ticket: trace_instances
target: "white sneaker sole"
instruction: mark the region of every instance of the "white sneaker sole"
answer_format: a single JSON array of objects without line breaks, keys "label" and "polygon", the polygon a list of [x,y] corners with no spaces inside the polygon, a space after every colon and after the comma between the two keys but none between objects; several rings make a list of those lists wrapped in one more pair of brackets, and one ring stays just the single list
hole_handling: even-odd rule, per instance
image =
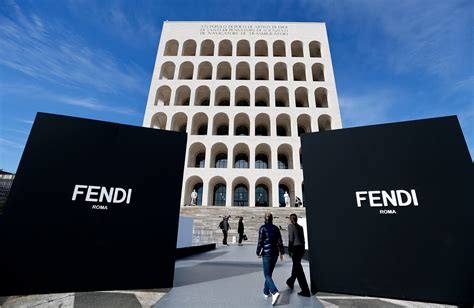
[{"label": "white sneaker sole", "polygon": [[281,296],[279,293],[278,293],[276,297],[277,298],[272,298],[272,306],[276,305],[278,302]]}]

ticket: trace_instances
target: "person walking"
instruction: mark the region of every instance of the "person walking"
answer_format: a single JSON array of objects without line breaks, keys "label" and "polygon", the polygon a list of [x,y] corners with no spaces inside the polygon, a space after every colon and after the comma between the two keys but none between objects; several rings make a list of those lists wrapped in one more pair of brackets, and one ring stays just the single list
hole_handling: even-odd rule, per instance
[{"label": "person walking", "polygon": [[244,230],[243,217],[241,217],[239,218],[238,227],[238,236],[239,234],[238,246],[243,246],[242,241],[244,237]]},{"label": "person walking", "polygon": [[230,230],[231,229],[228,221],[229,217],[230,216],[224,216],[222,221],[220,222],[219,226],[221,229],[223,233],[223,245],[224,245],[228,246],[227,242],[228,230]]},{"label": "person walking", "polygon": [[265,279],[263,291],[264,297],[269,298],[272,294],[272,305],[276,304],[280,298],[280,294],[272,278],[272,274],[279,256],[282,262],[284,257],[284,249],[279,228],[273,225],[273,215],[269,212],[264,215],[265,222],[259,229],[259,234],[256,252],[257,256],[263,260],[263,272]]},{"label": "person walking", "polygon": [[301,262],[303,256],[305,252],[305,244],[304,231],[302,226],[297,223],[297,214],[291,214],[289,218],[290,222],[288,226],[288,250],[293,262],[292,270],[290,278],[287,279],[286,283],[289,288],[293,289],[294,287],[295,280],[297,280],[301,290],[297,295],[308,297],[312,296],[311,295],[305,275]]}]

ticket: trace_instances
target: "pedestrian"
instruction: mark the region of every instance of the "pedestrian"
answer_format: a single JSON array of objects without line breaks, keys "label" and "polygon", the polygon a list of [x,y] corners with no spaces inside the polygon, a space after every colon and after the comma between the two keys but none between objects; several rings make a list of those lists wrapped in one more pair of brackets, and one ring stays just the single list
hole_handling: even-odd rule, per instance
[{"label": "pedestrian", "polygon": [[244,237],[244,230],[243,217],[241,217],[239,218],[238,227],[238,236],[239,234],[238,246],[243,246],[242,241]]},{"label": "pedestrian", "polygon": [[269,298],[272,294],[272,305],[276,304],[280,298],[280,294],[272,278],[272,274],[279,256],[282,262],[283,261],[284,251],[280,230],[273,223],[273,215],[269,212],[265,214],[265,222],[259,229],[259,235],[256,253],[259,258],[262,258],[263,262],[263,271],[265,279],[263,293],[265,298]]},{"label": "pedestrian", "polygon": [[305,244],[304,231],[302,226],[297,223],[297,214],[291,214],[289,218],[290,222],[288,226],[288,250],[293,262],[292,270],[290,278],[287,279],[286,283],[289,288],[293,289],[294,287],[295,280],[297,280],[301,290],[298,295],[307,297],[311,296],[310,292],[303,268],[301,262],[303,256],[305,252]]},{"label": "pedestrian", "polygon": [[230,230],[231,229],[229,224],[228,220],[230,216],[224,216],[222,221],[220,222],[219,226],[221,229],[223,233],[223,245],[224,245],[228,246],[227,242],[228,230]]}]

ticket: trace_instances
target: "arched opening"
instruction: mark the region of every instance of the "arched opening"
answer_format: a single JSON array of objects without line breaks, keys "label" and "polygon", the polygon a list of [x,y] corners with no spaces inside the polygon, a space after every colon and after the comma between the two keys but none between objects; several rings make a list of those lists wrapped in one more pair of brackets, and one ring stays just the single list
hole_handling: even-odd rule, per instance
[{"label": "arched opening", "polygon": [[158,88],[155,98],[155,102],[154,104],[155,106],[160,105],[168,106],[170,102],[171,92],[171,88],[168,86],[160,86],[162,87]]},{"label": "arched opening", "polygon": [[235,145],[233,150],[234,160],[233,158],[234,165],[233,163],[233,168],[249,168],[249,149],[247,145],[242,143],[238,143],[240,144]]},{"label": "arched opening", "polygon": [[236,80],[250,80],[250,67],[248,63],[246,62],[239,62],[236,67]]},{"label": "arched opening", "polygon": [[188,156],[188,160],[187,167],[194,168],[203,168],[205,167],[205,163],[206,149],[203,143],[197,142],[192,144],[189,148]]},{"label": "arched opening", "polygon": [[268,47],[267,42],[263,40],[260,40],[255,43],[255,56],[268,56]]},{"label": "arched opening", "polygon": [[328,107],[327,90],[324,88],[319,88],[315,90],[315,95],[316,107],[321,108],[326,108]]},{"label": "arched opening", "polygon": [[191,195],[194,189],[196,191],[197,195],[196,202],[194,205],[202,206],[203,187],[203,183],[202,179],[198,176],[194,175],[187,179],[186,183],[185,184],[185,193],[184,200],[183,200],[185,204],[192,204],[192,199]]},{"label": "arched opening", "polygon": [[328,115],[321,115],[318,119],[318,127],[319,131],[327,131],[331,130],[331,117]]},{"label": "arched opening", "polygon": [[305,133],[310,133],[311,131],[311,119],[309,115],[303,114],[297,118],[298,132],[298,136],[300,136]]},{"label": "arched opening", "polygon": [[202,204],[202,199],[203,189],[203,185],[202,183],[198,183],[194,185],[193,190],[194,191],[197,193],[196,204],[194,205],[201,206]]},{"label": "arched opening", "polygon": [[209,106],[210,104],[210,91],[209,87],[205,86],[201,86],[196,89],[194,105],[197,106]]},{"label": "arched opening", "polygon": [[245,113],[240,113],[235,116],[234,121],[235,132],[234,133],[235,136],[249,136],[249,132],[250,122],[248,115],[244,114]]},{"label": "arched opening", "polygon": [[267,144],[260,144],[256,147],[255,152],[255,168],[258,169],[271,169],[271,149],[269,145]]},{"label": "arched opening", "polygon": [[229,127],[229,120],[228,116],[224,113],[219,113],[214,116],[213,121],[213,135],[228,135],[229,133],[228,129]]},{"label": "arched opening", "polygon": [[285,63],[279,62],[274,65],[274,80],[288,80],[287,69],[287,67]]},{"label": "arched opening", "polygon": [[175,102],[174,106],[189,106],[190,98],[190,94],[191,92],[189,87],[185,86],[180,86],[176,91]]},{"label": "arched opening", "polygon": [[277,158],[278,156],[278,169],[293,169],[292,148],[289,144],[283,144],[278,147]]},{"label": "arched opening", "polygon": [[276,57],[285,57],[286,55],[285,45],[284,41],[280,40],[278,40],[273,43],[273,56]]},{"label": "arched opening", "polygon": [[276,120],[277,124],[277,136],[282,136],[280,137],[287,136],[291,136],[291,123],[289,115],[285,114],[280,114],[277,118]]},{"label": "arched opening", "polygon": [[193,71],[194,67],[192,63],[190,62],[183,62],[180,67],[179,72],[178,79],[187,79],[189,80],[193,78]]},{"label": "arched opening", "polygon": [[242,177],[237,177],[233,182],[233,206],[249,206],[249,191],[248,187],[249,187],[248,181],[244,178]]},{"label": "arched opening", "polygon": [[198,74],[197,78],[201,80],[211,80],[212,78],[212,66],[210,62],[202,62],[198,67]]},{"label": "arched opening", "polygon": [[295,63],[293,67],[293,73],[294,81],[306,81],[305,65],[302,63]]},{"label": "arched opening", "polygon": [[178,41],[174,40],[171,40],[166,43],[164,52],[164,56],[177,56],[179,44]]},{"label": "arched opening", "polygon": [[171,124],[171,129],[174,131],[182,132],[186,132],[187,121],[187,117],[186,114],[179,112],[181,113],[177,113],[173,116]]},{"label": "arched opening", "polygon": [[166,114],[159,112],[152,117],[151,124],[150,128],[161,129],[165,129],[166,127],[167,118]]},{"label": "arched opening", "polygon": [[250,93],[248,88],[244,86],[241,86],[237,88],[235,94],[235,106],[250,106]]},{"label": "arched opening", "polygon": [[256,64],[255,69],[255,80],[267,80],[269,79],[268,64],[263,62],[260,62]]},{"label": "arched opening", "polygon": [[207,115],[204,113],[198,113],[193,116],[192,121],[191,134],[194,135],[207,135],[207,131],[208,119]]},{"label": "arched opening", "polygon": [[250,56],[250,45],[248,41],[246,40],[239,40],[237,44],[237,56]]},{"label": "arched opening", "polygon": [[195,56],[196,54],[197,43],[193,40],[186,40],[183,44],[182,56]]},{"label": "arched opening", "polygon": [[255,119],[255,136],[269,136],[270,134],[270,119],[268,115],[263,113],[258,115],[257,115]]},{"label": "arched opening", "polygon": [[161,67],[160,75],[159,79],[166,80],[172,80],[174,77],[175,68],[175,64],[172,62],[165,62]]},{"label": "arched opening", "polygon": [[201,44],[200,56],[213,56],[214,54],[214,42],[211,40],[204,40]]},{"label": "arched opening", "polygon": [[230,106],[230,89],[225,86],[221,86],[217,88],[215,94],[215,105],[218,106]]},{"label": "arched opening", "polygon": [[222,177],[216,176],[209,181],[209,203],[215,206],[225,206],[226,204],[226,182]]},{"label": "arched opening", "polygon": [[232,45],[231,41],[227,40],[224,40],[219,43],[219,47],[218,54],[220,56],[232,56]]},{"label": "arched opening", "polygon": [[255,92],[255,106],[260,107],[265,107],[269,106],[269,93],[268,88],[261,86],[263,87],[258,87]]},{"label": "arched opening", "polygon": [[309,107],[308,94],[307,89],[303,87],[300,87],[295,90],[295,99],[296,107]]},{"label": "arched opening", "polygon": [[271,190],[272,188],[271,180],[270,179],[266,177],[262,177],[257,180],[255,184],[255,206],[258,207],[267,207],[271,206],[272,202]]},{"label": "arched opening", "polygon": [[312,66],[312,73],[313,81],[323,81],[325,80],[324,75],[324,68],[322,64],[318,63],[317,63]]},{"label": "arched opening", "polygon": [[284,178],[279,181],[279,206],[281,207],[285,207],[286,205],[284,196],[286,191],[287,192],[290,199],[289,202],[288,206],[294,206],[295,202],[294,189],[294,183],[293,179],[289,178]]},{"label": "arched opening", "polygon": [[316,41],[312,41],[311,43],[310,41],[309,47],[310,53],[310,57],[321,57],[321,48],[320,42]]},{"label": "arched opening", "polygon": [[227,168],[227,157],[228,153],[227,148],[223,143],[217,143],[212,146],[211,153],[212,153],[211,158],[211,167],[214,168]]},{"label": "arched opening", "polygon": [[301,41],[293,41],[291,45],[291,49],[292,57],[303,57],[303,45]]},{"label": "arched opening", "polygon": [[287,88],[283,87],[280,87],[275,90],[275,106],[278,107],[289,107],[289,93]]},{"label": "arched opening", "polygon": [[231,67],[230,63],[226,62],[222,62],[218,64],[217,71],[217,79],[220,80],[230,80],[232,75],[231,71]]}]

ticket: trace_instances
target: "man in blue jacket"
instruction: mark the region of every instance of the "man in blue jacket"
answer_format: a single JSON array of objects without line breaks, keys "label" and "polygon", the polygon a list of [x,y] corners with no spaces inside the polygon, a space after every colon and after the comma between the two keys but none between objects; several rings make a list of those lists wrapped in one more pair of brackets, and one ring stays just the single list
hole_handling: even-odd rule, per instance
[{"label": "man in blue jacket", "polygon": [[276,304],[280,298],[280,294],[273,281],[272,274],[279,256],[282,262],[283,261],[284,251],[281,234],[279,228],[273,225],[273,217],[271,213],[265,213],[265,224],[259,227],[259,236],[256,253],[259,258],[262,257],[263,261],[263,271],[265,279],[263,293],[266,298],[270,297],[270,292],[272,295],[272,305]]}]

